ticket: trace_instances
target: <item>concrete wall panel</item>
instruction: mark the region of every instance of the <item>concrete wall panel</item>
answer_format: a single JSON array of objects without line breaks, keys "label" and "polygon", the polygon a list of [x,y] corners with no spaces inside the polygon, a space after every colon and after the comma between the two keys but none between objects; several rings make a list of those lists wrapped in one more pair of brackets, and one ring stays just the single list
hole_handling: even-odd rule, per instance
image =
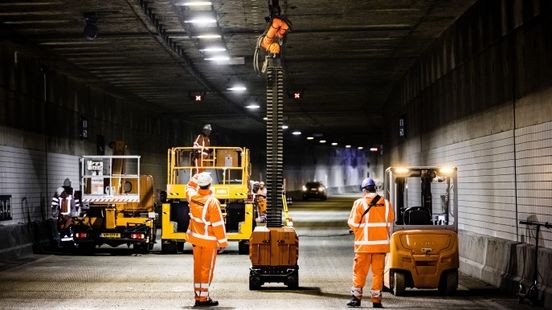
[{"label": "concrete wall panel", "polygon": [[[402,162],[414,165],[449,164],[458,166],[462,269],[502,288],[510,280],[520,281],[532,273],[516,265],[522,252],[528,252],[527,243],[534,242],[534,230],[519,224],[519,220],[552,221],[552,167],[552,35],[552,5],[549,1],[494,0],[478,2],[456,21],[413,66],[397,86],[387,105],[386,116],[388,127],[386,165]],[[550,252],[552,248],[552,232],[544,229],[539,236],[544,247],[539,253],[543,265],[550,265]],[[406,117],[409,134],[405,140],[397,137],[399,117]],[[486,261],[480,261],[482,250]],[[552,287],[550,280],[544,286]]]}]

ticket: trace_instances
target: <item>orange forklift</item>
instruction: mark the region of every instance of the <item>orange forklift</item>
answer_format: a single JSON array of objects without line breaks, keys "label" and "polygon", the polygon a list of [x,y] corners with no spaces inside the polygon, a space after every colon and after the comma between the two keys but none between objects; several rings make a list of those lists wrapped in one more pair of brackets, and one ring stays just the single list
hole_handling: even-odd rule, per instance
[{"label": "orange forklift", "polygon": [[459,255],[458,248],[458,206],[457,169],[448,167],[392,167],[386,169],[384,185],[385,195],[393,205],[396,216],[390,239],[390,254],[387,260],[384,277],[384,285],[396,296],[404,295],[406,288],[433,289],[437,288],[441,294],[451,295],[456,291],[458,284]]}]

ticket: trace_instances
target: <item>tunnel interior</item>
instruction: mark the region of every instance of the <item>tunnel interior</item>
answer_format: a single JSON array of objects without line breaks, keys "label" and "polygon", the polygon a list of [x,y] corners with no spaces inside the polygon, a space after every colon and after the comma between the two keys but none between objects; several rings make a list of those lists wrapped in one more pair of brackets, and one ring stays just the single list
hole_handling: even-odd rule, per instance
[{"label": "tunnel interior", "polygon": [[[282,136],[282,179],[289,197],[299,201],[306,182],[321,181],[330,196],[352,194],[360,196],[359,185],[369,175],[384,189],[386,168],[400,166],[445,166],[458,168],[457,182],[460,271],[510,293],[537,274],[548,308],[552,306],[552,279],[547,271],[552,261],[552,231],[545,226],[538,230],[538,254],[534,253],[537,228],[520,222],[552,223],[552,4],[546,0],[356,1],[275,1],[291,26],[282,43],[282,113],[277,123]],[[167,149],[179,146],[190,146],[205,124],[212,124],[211,145],[249,148],[251,181],[268,180],[267,156],[271,156],[266,128],[269,115],[266,79],[257,75],[253,67],[256,41],[266,28],[270,1],[208,1],[194,6],[188,1],[115,0],[111,1],[13,0],[0,2],[0,256],[8,260],[32,253],[39,244],[48,243],[51,197],[67,178],[79,189],[81,176],[80,157],[84,155],[114,155],[114,141],[125,141],[127,155],[141,155],[141,173],[153,176],[155,199],[167,192]],[[420,182],[418,205],[433,211],[440,207],[444,195],[426,182]],[[233,231],[238,231],[246,212],[230,204]],[[403,178],[393,185],[400,190],[413,185]],[[401,212],[396,221],[405,221]],[[406,198],[398,204],[410,205]]]}]

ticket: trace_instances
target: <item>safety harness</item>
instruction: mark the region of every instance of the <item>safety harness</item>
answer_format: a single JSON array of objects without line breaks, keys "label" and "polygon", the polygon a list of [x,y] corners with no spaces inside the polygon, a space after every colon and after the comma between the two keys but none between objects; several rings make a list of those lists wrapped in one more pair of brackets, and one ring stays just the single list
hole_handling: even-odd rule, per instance
[{"label": "safety harness", "polygon": [[377,203],[381,198],[381,196],[380,196],[376,194],[376,195],[371,201],[368,208],[365,210],[361,217],[359,221],[358,227],[360,228],[363,218],[370,210],[371,208],[377,204]]}]

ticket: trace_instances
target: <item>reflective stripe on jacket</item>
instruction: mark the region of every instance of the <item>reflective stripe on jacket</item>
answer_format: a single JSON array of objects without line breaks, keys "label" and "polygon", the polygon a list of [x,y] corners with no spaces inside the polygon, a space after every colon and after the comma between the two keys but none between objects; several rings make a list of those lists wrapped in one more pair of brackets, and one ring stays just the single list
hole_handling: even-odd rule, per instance
[{"label": "reflective stripe on jacket", "polygon": [[219,201],[212,195],[212,191],[208,189],[199,189],[197,182],[197,174],[189,182],[187,186],[187,198],[189,203],[190,213],[190,221],[187,233],[189,238],[189,242],[195,245],[206,247],[224,247],[228,246],[224,223],[220,207]]},{"label": "reflective stripe on jacket", "polygon": [[361,198],[356,200],[353,205],[349,218],[348,223],[355,236],[354,247],[355,253],[385,253],[389,252],[389,238],[390,228],[394,220],[394,213],[391,204],[383,197],[362,217],[363,213],[368,209],[370,203],[376,194],[370,193]]},{"label": "reflective stripe on jacket", "polygon": [[202,154],[206,156],[209,155],[205,150],[208,150],[210,146],[210,139],[208,136],[201,134],[199,134],[196,138],[193,145],[194,148],[198,149],[197,152]]},{"label": "reflective stripe on jacket", "polygon": [[52,215],[55,219],[60,215],[66,215],[75,217],[80,215],[80,201],[78,198],[74,198],[72,195],[68,195],[64,198],[60,196],[56,198],[56,196],[52,197],[51,205],[52,211]]}]

